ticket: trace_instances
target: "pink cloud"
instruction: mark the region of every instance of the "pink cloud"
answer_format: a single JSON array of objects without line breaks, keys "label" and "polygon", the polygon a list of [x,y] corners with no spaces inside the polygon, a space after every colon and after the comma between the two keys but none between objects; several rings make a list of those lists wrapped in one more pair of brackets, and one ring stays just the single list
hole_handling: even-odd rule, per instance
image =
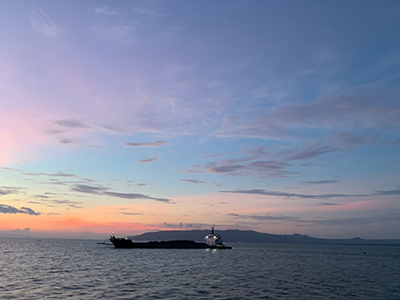
[{"label": "pink cloud", "polygon": [[389,201],[383,201],[376,199],[374,200],[369,200],[353,202],[346,203],[334,205],[327,205],[319,206],[314,210],[321,211],[329,212],[340,211],[368,211],[386,209],[392,208],[394,207],[392,201],[388,200]]}]

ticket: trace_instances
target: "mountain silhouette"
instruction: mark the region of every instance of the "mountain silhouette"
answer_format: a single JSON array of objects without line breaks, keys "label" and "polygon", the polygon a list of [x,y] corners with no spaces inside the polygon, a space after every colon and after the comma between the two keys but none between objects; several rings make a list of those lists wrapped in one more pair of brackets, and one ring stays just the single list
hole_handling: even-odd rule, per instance
[{"label": "mountain silhouette", "polygon": [[[356,245],[375,244],[400,245],[400,240],[394,239],[364,239],[357,237],[350,239],[330,239],[316,238],[301,234],[282,235],[276,234],[262,233],[251,230],[219,230],[215,232],[221,235],[225,242],[261,243],[277,243],[300,244],[347,244]],[[204,241],[205,236],[211,232],[208,230],[175,230],[171,231],[146,232],[140,235],[130,236],[129,238],[135,241],[144,241],[142,240],[150,241],[173,240],[185,240]]]}]

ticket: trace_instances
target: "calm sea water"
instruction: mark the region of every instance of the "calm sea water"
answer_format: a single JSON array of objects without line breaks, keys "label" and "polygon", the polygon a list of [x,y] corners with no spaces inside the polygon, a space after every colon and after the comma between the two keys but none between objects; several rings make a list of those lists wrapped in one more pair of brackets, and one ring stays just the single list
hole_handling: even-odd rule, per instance
[{"label": "calm sea water", "polygon": [[0,239],[0,299],[175,299],[368,299],[400,299],[400,247],[390,246],[358,246],[235,244],[232,250],[213,251],[201,249],[116,249],[112,247],[98,244],[94,241],[71,240]]}]

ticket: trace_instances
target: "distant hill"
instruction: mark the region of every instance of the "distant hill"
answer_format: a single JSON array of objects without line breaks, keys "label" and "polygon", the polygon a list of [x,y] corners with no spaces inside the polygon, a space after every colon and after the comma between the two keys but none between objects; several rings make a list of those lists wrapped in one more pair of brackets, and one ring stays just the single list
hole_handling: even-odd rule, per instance
[{"label": "distant hill", "polygon": [[[245,230],[222,230],[215,232],[220,234],[225,242],[263,243],[277,243],[300,244],[343,244],[356,245],[375,244],[396,245],[400,245],[400,240],[388,239],[373,240],[363,239],[358,237],[350,239],[324,239],[311,237],[307,235],[298,234],[286,235],[282,235],[262,233],[251,230],[243,231]],[[135,241],[144,240],[148,241],[173,240],[187,240],[204,241],[205,236],[211,232],[208,230],[194,230],[180,231],[174,230],[176,231],[167,231],[149,232],[139,235],[128,237]]]}]

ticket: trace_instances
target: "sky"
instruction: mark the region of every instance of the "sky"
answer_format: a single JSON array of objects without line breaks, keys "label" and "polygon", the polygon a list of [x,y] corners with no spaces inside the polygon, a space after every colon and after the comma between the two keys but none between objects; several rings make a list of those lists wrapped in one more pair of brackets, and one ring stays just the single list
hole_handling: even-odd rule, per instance
[{"label": "sky", "polygon": [[238,0],[202,1],[185,0],[151,1],[0,1],[0,236],[106,238],[112,231],[118,236],[139,234],[148,231],[206,229],[215,224],[217,230],[236,229],[278,234],[297,233],[326,238],[400,238],[400,1],[242,1]]}]

